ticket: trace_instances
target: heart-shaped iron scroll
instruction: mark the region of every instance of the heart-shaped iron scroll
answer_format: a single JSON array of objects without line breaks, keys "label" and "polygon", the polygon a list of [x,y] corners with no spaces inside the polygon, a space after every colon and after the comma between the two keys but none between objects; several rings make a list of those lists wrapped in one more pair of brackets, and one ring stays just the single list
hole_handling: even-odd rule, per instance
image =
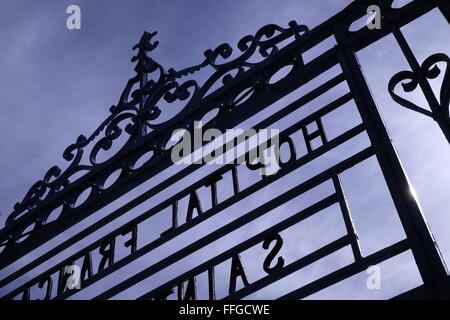
[{"label": "heart-shaped iron scroll", "polygon": [[393,76],[390,80],[388,86],[389,92],[394,101],[395,101],[404,107],[423,114],[432,118],[441,125],[447,125],[450,129],[449,114],[450,88],[450,60],[448,56],[442,53],[436,53],[424,60],[418,72],[421,72],[425,79],[435,79],[440,75],[442,71],[437,64],[441,62],[446,64],[443,80],[440,90],[440,95],[438,101],[439,106],[436,109],[431,103],[430,106],[431,111],[419,106],[412,102],[398,95],[394,92],[396,87],[399,83],[402,85],[404,92],[413,92],[419,84],[419,76],[417,72],[409,71],[402,71]]}]

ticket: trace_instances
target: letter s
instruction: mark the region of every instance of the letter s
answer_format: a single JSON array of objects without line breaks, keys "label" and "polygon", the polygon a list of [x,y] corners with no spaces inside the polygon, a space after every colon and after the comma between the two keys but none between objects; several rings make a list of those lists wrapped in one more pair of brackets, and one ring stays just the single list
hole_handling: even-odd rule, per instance
[{"label": "letter s", "polygon": [[270,264],[281,249],[283,242],[282,238],[281,237],[278,233],[272,233],[274,234],[269,234],[265,239],[263,243],[263,247],[264,249],[268,249],[271,242],[276,241],[275,245],[269,253],[264,261],[263,266],[265,272],[269,274],[284,266],[284,260],[282,257],[278,257],[277,263],[274,267],[270,267]]}]

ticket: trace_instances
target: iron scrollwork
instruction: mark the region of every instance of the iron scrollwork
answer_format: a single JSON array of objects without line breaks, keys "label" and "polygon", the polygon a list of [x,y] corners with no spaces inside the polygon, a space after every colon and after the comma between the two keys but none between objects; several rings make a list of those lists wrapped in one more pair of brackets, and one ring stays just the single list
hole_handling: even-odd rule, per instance
[{"label": "iron scrollwork", "polygon": [[[255,35],[247,35],[238,42],[237,48],[241,54],[237,58],[227,61],[233,54],[233,47],[225,42],[213,50],[205,50],[203,61],[199,64],[177,71],[171,68],[166,71],[163,67],[149,56],[150,52],[156,49],[159,43],[153,40],[157,33],[144,32],[140,40],[132,49],[138,52],[130,59],[135,65],[135,75],[129,79],[117,103],[110,108],[110,114],[89,137],[82,135],[63,152],[63,158],[70,163],[64,170],[57,166],[50,168],[41,180],[32,185],[21,202],[14,205],[14,211],[7,217],[6,226],[23,219],[27,220],[13,235],[8,235],[8,240],[3,238],[1,246],[9,242],[16,243],[18,239],[23,238],[25,230],[30,225],[37,225],[30,231],[26,231],[27,236],[45,224],[50,212],[45,211],[28,221],[27,215],[31,210],[36,210],[51,197],[73,184],[76,176],[83,176],[99,166],[112,161],[123,149],[129,154],[132,147],[153,132],[160,138],[147,141],[154,152],[153,157],[160,155],[170,136],[167,132],[167,123],[188,113],[203,99],[209,95],[212,87],[220,80],[223,86],[230,85],[241,74],[264,61],[279,50],[278,44],[287,39],[293,37],[298,40],[310,30],[304,25],[299,25],[295,21],[291,21],[287,29],[273,24],[266,25],[257,31]],[[165,110],[159,105],[164,102],[169,104],[179,100],[184,103],[174,116],[160,123],[154,123]],[[111,150],[115,141],[124,134],[128,135],[116,153],[103,161],[99,161],[99,152]],[[77,197],[83,191],[79,188],[59,201],[64,207],[63,212],[73,207]],[[212,72],[202,86],[190,76],[207,67],[212,67]],[[101,193],[103,181],[97,176],[83,190],[93,188],[89,197]],[[128,164],[123,164],[122,172],[130,171],[134,168]],[[256,62],[249,61],[257,54],[263,58]],[[218,108],[229,108],[228,104],[222,102]],[[83,161],[86,152],[88,161]],[[221,110],[217,116],[225,111]]]},{"label": "iron scrollwork", "polygon": [[437,100],[438,104],[438,108],[433,108],[433,106],[430,102],[430,110],[424,108],[400,96],[395,93],[395,89],[399,83],[405,92],[412,92],[419,86],[419,76],[417,72],[409,71],[402,71],[393,76],[389,81],[388,88],[390,94],[393,100],[404,107],[427,116],[438,122],[446,137],[450,144],[450,122],[449,113],[450,91],[450,58],[446,55],[442,53],[438,53],[430,56],[424,60],[419,70],[427,81],[438,77],[442,71],[437,64],[442,63],[446,63],[445,71],[442,84],[440,88],[439,100]]}]

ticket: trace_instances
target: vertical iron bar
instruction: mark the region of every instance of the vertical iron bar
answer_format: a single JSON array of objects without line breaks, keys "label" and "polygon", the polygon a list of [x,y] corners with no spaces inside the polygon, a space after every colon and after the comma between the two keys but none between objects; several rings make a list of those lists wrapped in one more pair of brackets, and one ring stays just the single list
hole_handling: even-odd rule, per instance
[{"label": "vertical iron bar", "polygon": [[340,208],[342,213],[347,232],[350,237],[351,245],[355,261],[358,261],[362,259],[362,255],[361,250],[359,243],[359,238],[357,234],[345,196],[340,180],[338,175],[334,175],[332,179],[337,196],[338,196]]},{"label": "vertical iron bar", "polygon": [[208,294],[209,300],[216,300],[215,283],[215,271],[214,266],[211,266],[208,270]]},{"label": "vertical iron bar", "polygon": [[435,284],[447,276],[447,270],[436,243],[418,204],[411,192],[410,183],[404,171],[390,137],[385,127],[364,77],[355,53],[347,42],[345,26],[337,22],[332,28],[338,45],[337,50],[338,59],[345,75],[349,86],[371,142],[375,150],[377,158],[396,208],[420,273],[424,283],[434,288]]}]

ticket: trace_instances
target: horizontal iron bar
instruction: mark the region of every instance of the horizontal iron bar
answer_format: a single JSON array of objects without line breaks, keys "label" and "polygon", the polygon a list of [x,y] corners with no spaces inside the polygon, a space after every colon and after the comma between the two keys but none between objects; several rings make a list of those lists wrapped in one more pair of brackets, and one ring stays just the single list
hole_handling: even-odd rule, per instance
[{"label": "horizontal iron bar", "polygon": [[359,261],[353,263],[335,271],[300,288],[280,297],[279,300],[286,300],[301,299],[339,282],[366,269],[371,265],[378,264],[410,249],[408,245],[408,241],[405,239],[400,241],[366,257]]},{"label": "horizontal iron bar", "polygon": [[261,232],[244,241],[196,267],[184,273],[179,276],[139,297],[138,299],[146,299],[153,298],[155,294],[171,288],[179,283],[196,276],[206,271],[210,268],[219,264],[229,259],[234,255],[242,252],[256,245],[265,239],[268,234],[274,233],[278,233],[296,224],[338,202],[338,198],[336,193],[331,195],[296,213],[288,218]]},{"label": "horizontal iron bar", "polygon": [[340,238],[307,255],[279,269],[247,286],[224,298],[224,300],[238,300],[263,288],[295,272],[317,261],[318,261],[350,244],[351,244],[351,237],[347,234]]}]

